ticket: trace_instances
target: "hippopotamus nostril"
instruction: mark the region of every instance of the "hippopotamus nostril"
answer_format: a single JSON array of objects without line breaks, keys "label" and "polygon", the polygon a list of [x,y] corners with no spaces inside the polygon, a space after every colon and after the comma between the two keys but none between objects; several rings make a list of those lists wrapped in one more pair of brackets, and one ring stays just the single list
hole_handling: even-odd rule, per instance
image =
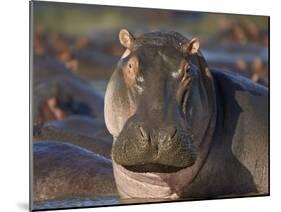
[{"label": "hippopotamus nostril", "polygon": [[168,128],[161,129],[159,132],[159,141],[161,142],[165,141],[169,141],[173,139],[176,135],[177,133],[177,129],[174,127],[166,127]]},{"label": "hippopotamus nostril", "polygon": [[149,138],[148,134],[147,133],[142,126],[139,126],[139,129],[142,137],[146,140],[150,139]]},{"label": "hippopotamus nostril", "polygon": [[172,130],[171,132],[170,130],[170,139],[172,139],[176,136],[177,132],[177,129],[173,127]]}]

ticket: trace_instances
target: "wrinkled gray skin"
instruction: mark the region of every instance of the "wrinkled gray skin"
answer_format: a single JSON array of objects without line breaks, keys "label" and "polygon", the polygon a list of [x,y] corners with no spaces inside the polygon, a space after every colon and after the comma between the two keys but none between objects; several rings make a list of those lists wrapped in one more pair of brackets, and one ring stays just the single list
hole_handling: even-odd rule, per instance
[{"label": "wrinkled gray skin", "polygon": [[198,39],[188,40],[178,33],[174,32],[162,32],[148,33],[136,38],[126,30],[121,30],[119,36],[121,43],[126,49],[116,68],[108,84],[105,99],[105,119],[107,127],[114,139],[112,153],[114,176],[118,191],[122,198],[162,198],[175,199],[183,197],[196,198],[243,195],[251,193],[264,194],[268,193],[268,100],[268,89],[235,74],[210,71],[204,58],[198,49],[199,43]]},{"label": "wrinkled gray skin", "polygon": [[33,145],[33,171],[34,169],[33,178],[33,201],[43,201],[55,199],[71,198],[94,196],[111,196],[116,194],[116,188],[114,182],[111,165],[111,160],[88,150],[75,145],[52,141],[42,141]]}]

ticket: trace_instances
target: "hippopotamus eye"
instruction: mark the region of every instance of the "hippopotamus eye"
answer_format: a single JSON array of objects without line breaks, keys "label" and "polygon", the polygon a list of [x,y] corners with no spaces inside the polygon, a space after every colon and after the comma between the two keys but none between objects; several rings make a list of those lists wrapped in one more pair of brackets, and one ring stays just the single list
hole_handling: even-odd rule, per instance
[{"label": "hippopotamus eye", "polygon": [[134,57],[129,58],[126,64],[123,68],[123,74],[125,82],[126,83],[128,87],[130,87],[134,84],[136,83],[136,78],[138,74],[139,70],[138,70],[139,68],[138,61],[137,57],[133,56]]},{"label": "hippopotamus eye", "polygon": [[175,78],[181,82],[185,81],[188,78],[189,74],[190,66],[187,61],[183,60],[181,63],[179,68],[177,72],[173,72],[172,75]]},{"label": "hippopotamus eye", "polygon": [[190,66],[187,62],[183,69],[184,71],[183,70],[183,75],[181,81],[182,82],[186,82],[188,78],[189,80],[190,76]]}]

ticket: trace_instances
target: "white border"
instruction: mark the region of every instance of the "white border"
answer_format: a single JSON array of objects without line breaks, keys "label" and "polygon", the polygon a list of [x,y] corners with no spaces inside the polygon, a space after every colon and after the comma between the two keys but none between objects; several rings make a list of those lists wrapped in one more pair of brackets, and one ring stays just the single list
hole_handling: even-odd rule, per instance
[{"label": "white border", "polygon": [[[28,143],[29,127],[28,122],[29,118],[28,109],[29,104],[28,99],[29,78],[28,61],[28,43],[29,21],[28,0],[7,0],[1,2],[0,13],[0,65],[1,81],[0,86],[1,97],[0,118],[1,146],[0,159],[1,167],[0,171],[1,211],[27,211],[29,190],[28,185]],[[232,212],[252,210],[257,211],[273,211],[279,207],[280,191],[280,179],[281,181],[279,160],[280,154],[280,143],[278,129],[280,132],[280,111],[281,107],[280,103],[281,95],[279,91],[278,85],[280,85],[280,41],[281,37],[280,32],[280,7],[277,0],[258,1],[232,0],[225,1],[219,0],[192,0],[168,0],[164,1],[138,0],[133,1],[127,0],[97,0],[93,1],[79,0],[67,0],[67,2],[72,2],[113,5],[190,10],[263,15],[271,15],[271,21],[271,116],[272,120],[271,125],[271,197],[266,197],[220,200],[192,202],[130,206],[112,207],[85,209],[76,209],[76,211],[107,211],[124,212],[153,210],[170,211],[223,211]]]}]

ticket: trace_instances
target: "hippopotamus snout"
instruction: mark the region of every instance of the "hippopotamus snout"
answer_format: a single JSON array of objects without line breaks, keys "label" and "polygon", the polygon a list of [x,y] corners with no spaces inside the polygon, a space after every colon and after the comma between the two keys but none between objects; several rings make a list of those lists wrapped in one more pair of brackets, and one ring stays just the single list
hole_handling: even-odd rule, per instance
[{"label": "hippopotamus snout", "polygon": [[196,151],[192,141],[191,137],[187,131],[173,125],[162,126],[158,128],[151,128],[143,123],[128,121],[114,143],[112,151],[112,154],[114,161],[128,169],[137,172],[174,172],[193,165],[196,159]]}]

